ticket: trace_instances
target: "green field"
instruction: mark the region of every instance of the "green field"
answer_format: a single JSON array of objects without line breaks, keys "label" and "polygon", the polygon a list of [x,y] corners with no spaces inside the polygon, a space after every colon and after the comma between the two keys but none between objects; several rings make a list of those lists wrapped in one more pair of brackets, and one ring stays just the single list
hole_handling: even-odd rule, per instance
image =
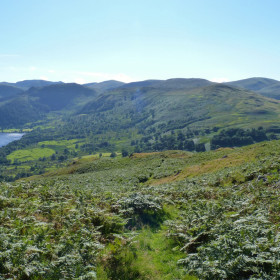
[{"label": "green field", "polygon": [[7,133],[23,133],[30,132],[33,130],[31,129],[26,128],[24,129],[19,129],[13,128],[15,129],[4,129],[0,132]]},{"label": "green field", "polygon": [[41,146],[59,146],[70,147],[74,147],[75,145],[78,141],[77,139],[72,139],[70,140],[62,140],[56,141],[54,140],[50,141],[46,141],[38,142],[38,145]]},{"label": "green field", "polygon": [[40,158],[46,157],[50,157],[51,155],[55,153],[56,152],[52,149],[48,148],[31,148],[33,149],[28,149],[18,150],[13,152],[7,156],[7,159],[12,161],[10,162],[14,163],[15,161],[15,160],[19,162],[23,162],[37,160]]}]

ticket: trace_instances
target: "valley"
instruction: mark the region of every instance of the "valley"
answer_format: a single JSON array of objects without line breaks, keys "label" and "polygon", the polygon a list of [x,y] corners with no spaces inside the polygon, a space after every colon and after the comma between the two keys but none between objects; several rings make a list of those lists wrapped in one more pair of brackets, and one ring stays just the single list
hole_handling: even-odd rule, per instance
[{"label": "valley", "polygon": [[[35,174],[41,174],[64,165],[70,159],[91,154],[97,155],[115,152],[129,154],[136,152],[148,152],[170,150],[204,151],[214,147],[211,142],[222,130],[241,129],[236,137],[243,141],[236,141],[236,145],[251,144],[262,140],[278,139],[279,125],[280,104],[278,100],[269,98],[251,90],[257,88],[254,83],[269,86],[275,85],[276,81],[263,78],[254,78],[251,87],[247,80],[233,82],[233,84],[220,84],[201,79],[185,79],[151,80],[129,83],[127,84],[115,81],[110,81],[83,85],[48,82],[39,80],[18,82],[13,84],[5,83],[0,84],[0,92],[5,98],[0,104],[0,128],[4,131],[14,130],[27,132],[21,140],[12,143],[0,150],[0,176],[3,180],[10,181]],[[264,135],[261,139],[248,134],[247,129],[260,129]],[[224,147],[230,143],[222,140],[215,147]],[[244,83],[247,87],[241,88]],[[243,139],[246,134],[248,139]]]},{"label": "valley", "polygon": [[26,1],[1,1],[0,90],[0,280],[280,280],[280,77],[279,70],[280,58],[279,19],[280,1],[205,0],[201,1],[134,1],[128,0],[114,1],[24,0]]}]

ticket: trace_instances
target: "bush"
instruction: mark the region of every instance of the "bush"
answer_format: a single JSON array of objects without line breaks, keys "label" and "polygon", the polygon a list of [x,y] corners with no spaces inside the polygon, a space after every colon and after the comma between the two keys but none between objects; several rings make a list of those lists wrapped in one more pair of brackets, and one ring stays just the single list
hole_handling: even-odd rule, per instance
[{"label": "bush", "polygon": [[118,155],[114,152],[112,152],[110,155],[111,158],[114,158]]}]

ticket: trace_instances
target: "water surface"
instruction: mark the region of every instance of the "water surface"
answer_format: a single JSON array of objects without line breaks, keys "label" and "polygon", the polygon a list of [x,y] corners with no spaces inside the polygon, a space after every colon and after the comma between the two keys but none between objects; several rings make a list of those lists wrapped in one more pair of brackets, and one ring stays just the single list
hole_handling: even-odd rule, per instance
[{"label": "water surface", "polygon": [[25,134],[23,133],[0,133],[0,147],[2,147],[8,144],[13,141],[21,139],[21,137]]}]

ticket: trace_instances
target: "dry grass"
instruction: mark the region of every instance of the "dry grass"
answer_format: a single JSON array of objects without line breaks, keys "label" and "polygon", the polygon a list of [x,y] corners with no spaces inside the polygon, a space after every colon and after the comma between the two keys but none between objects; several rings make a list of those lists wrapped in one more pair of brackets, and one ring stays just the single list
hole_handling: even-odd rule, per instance
[{"label": "dry grass", "polygon": [[[173,182],[183,180],[188,177],[192,177],[217,171],[224,168],[238,166],[244,163],[249,162],[255,159],[255,155],[254,150],[249,150],[242,153],[238,152],[227,155],[221,158],[215,159],[209,161],[203,162],[200,164],[188,166],[181,171],[176,174],[163,178],[155,180],[151,180],[150,183],[152,185],[159,185]],[[233,149],[228,149],[231,150]]]}]

